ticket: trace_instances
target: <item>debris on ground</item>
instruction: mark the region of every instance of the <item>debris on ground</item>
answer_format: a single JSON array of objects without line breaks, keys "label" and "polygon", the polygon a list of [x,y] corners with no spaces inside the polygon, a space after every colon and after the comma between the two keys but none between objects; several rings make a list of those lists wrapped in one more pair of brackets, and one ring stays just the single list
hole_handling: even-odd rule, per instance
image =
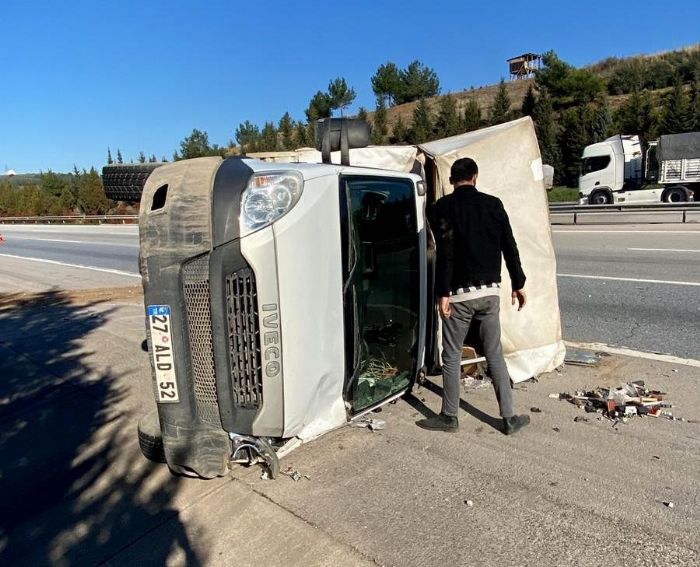
[{"label": "debris on ground", "polygon": [[574,418],[574,422],[588,422],[589,420],[589,419],[583,416],[577,416]]},{"label": "debris on ground", "polygon": [[367,428],[374,432],[378,430],[382,430],[386,428],[386,422],[387,421],[370,417],[365,417],[358,420],[351,422],[351,426],[361,428]]},{"label": "debris on ground", "polygon": [[287,471],[280,471],[280,474],[290,477],[293,481],[297,482],[303,478],[310,480],[310,476],[306,475],[302,475],[299,471],[293,468],[292,466],[288,466]]},{"label": "debris on ground", "polygon": [[541,409],[538,407],[531,407],[530,410],[533,413],[541,413]]},{"label": "debris on ground", "polygon": [[553,431],[554,431],[558,433],[560,432],[560,429],[557,427],[553,427]]},{"label": "debris on ground", "polygon": [[465,500],[464,502],[468,507],[472,507],[473,505],[473,501],[469,500]]},{"label": "debris on ground", "polygon": [[600,362],[602,357],[601,353],[591,351],[587,350],[567,348],[564,362],[566,364],[582,366],[597,366]]},{"label": "debris on ground", "polygon": [[674,508],[674,503],[671,501],[664,501],[663,504],[669,508]]},{"label": "debris on ground", "polygon": [[[589,413],[598,413],[614,422],[613,427],[620,422],[627,423],[629,418],[639,416],[661,417],[670,420],[692,422],[680,417],[675,417],[670,410],[674,405],[665,400],[666,393],[658,390],[647,389],[643,380],[628,382],[617,388],[607,388],[601,387],[590,390],[556,394],[549,394],[549,398],[555,399],[566,400]],[[588,421],[576,417],[575,421]]]}]

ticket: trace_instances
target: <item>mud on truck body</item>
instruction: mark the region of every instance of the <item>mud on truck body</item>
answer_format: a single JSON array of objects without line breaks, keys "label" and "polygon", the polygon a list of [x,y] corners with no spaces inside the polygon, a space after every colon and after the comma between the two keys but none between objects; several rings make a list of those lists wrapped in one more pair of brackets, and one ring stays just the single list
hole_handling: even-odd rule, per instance
[{"label": "mud on truck body", "polygon": [[[432,240],[426,220],[426,203],[444,193],[452,143],[458,148],[470,147],[462,140],[424,147],[350,149],[366,145],[367,127],[357,122],[329,120],[319,123],[319,149],[268,156],[268,161],[243,157],[205,157],[163,165],[149,174],[142,191],[139,220],[141,271],[147,320],[147,333],[157,411],[144,416],[138,427],[143,454],[166,462],[173,472],[209,478],[225,474],[230,462],[264,462],[273,477],[279,470],[278,458],[301,443],[336,428],[406,393],[421,373],[439,370],[439,322],[432,298]],[[538,254],[544,253],[547,268],[533,278],[555,294],[532,308],[547,314],[534,325],[522,319],[509,334],[507,315],[504,322],[504,345],[515,381],[556,367],[563,357],[549,224],[532,229]],[[529,152],[521,170],[531,175],[533,191],[541,194],[534,206],[546,224],[546,203],[540,164]],[[479,158],[479,141],[509,130],[501,127],[483,139],[472,135],[473,155]],[[530,140],[532,127],[529,121],[515,121]],[[331,163],[331,152],[340,149],[340,164]],[[385,169],[363,166],[361,162],[385,165]],[[521,246],[524,260],[529,246]]]}]

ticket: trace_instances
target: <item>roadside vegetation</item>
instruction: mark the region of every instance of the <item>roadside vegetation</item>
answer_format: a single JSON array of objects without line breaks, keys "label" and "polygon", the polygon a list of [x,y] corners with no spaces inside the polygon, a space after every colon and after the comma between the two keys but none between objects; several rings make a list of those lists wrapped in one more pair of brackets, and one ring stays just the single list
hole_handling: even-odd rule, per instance
[{"label": "roadside vegetation", "polygon": [[[369,79],[376,103],[373,109],[360,108],[356,116],[371,123],[373,144],[417,144],[467,132],[524,116],[532,116],[544,162],[554,166],[556,188],[549,192],[549,200],[577,200],[577,191],[564,188],[577,186],[582,148],[616,134],[637,134],[644,145],[660,135],[700,130],[700,44],[692,47],[656,55],[627,58],[609,58],[586,67],[577,68],[560,59],[553,50],[542,55],[542,68],[533,80],[524,80],[442,94],[439,77],[434,70],[417,60],[402,68],[390,61],[380,65]],[[314,145],[314,122],[318,119],[345,113],[356,97],[356,90],[343,78],[338,76],[311,97],[301,119],[296,121],[288,111],[279,119],[259,125],[246,120],[235,129],[234,138],[224,145],[210,143],[207,132],[195,129],[183,139],[171,159],[176,160],[205,156],[288,150]],[[94,169],[79,171],[75,168],[72,174],[61,175],[50,172],[24,180],[0,181],[0,216],[15,216],[76,213],[99,214],[125,211],[125,205],[114,203],[104,198],[99,174]],[[117,148],[115,154],[107,148],[106,163],[128,163]],[[169,160],[141,151],[135,160],[140,163]]]}]

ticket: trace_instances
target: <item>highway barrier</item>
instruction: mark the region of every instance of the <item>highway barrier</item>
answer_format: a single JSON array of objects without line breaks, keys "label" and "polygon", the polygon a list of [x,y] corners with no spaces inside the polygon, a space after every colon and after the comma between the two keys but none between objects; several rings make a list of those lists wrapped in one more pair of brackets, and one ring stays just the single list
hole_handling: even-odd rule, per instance
[{"label": "highway barrier", "polygon": [[[613,224],[700,223],[700,202],[691,203],[616,204],[600,205],[579,205],[575,203],[549,203],[550,223],[558,225],[567,224]],[[137,224],[139,215],[69,215],[67,216],[44,216],[0,217],[0,224]]]}]

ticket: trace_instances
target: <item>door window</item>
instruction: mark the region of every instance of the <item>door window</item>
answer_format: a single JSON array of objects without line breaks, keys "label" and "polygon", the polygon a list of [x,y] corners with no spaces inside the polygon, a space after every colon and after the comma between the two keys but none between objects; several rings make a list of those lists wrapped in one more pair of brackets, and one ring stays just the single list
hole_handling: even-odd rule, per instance
[{"label": "door window", "polygon": [[341,179],[341,211],[345,289],[346,359],[348,363],[346,385],[346,399],[351,402],[353,411],[359,411],[381,401],[407,387],[412,380],[417,365],[419,308],[420,304],[419,239],[417,228],[415,190],[411,180],[383,177],[364,177],[348,176]]},{"label": "door window", "polygon": [[582,163],[582,169],[583,175],[597,171],[607,168],[610,163],[611,159],[609,155],[607,156],[596,156],[583,158]]}]

